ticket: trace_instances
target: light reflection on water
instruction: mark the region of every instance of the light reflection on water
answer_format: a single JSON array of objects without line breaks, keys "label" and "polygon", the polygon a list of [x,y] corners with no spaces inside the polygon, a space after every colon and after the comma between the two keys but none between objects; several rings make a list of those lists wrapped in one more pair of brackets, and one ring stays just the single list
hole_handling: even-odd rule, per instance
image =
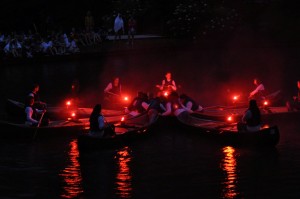
[{"label": "light reflection on water", "polygon": [[131,198],[132,190],[132,177],[130,167],[129,165],[132,159],[130,148],[127,146],[118,151],[115,157],[117,165],[116,184],[116,194],[118,197],[119,198]]},{"label": "light reflection on water", "polygon": [[235,198],[238,196],[237,187],[236,189],[237,181],[237,172],[236,168],[237,164],[235,156],[235,150],[234,148],[230,146],[227,146],[222,148],[223,154],[225,155],[221,163],[221,167],[226,174],[226,178],[223,179],[225,180],[223,183],[224,187],[222,191],[222,198],[230,199]]},{"label": "light reflection on water", "polygon": [[77,143],[77,139],[75,139],[70,142],[69,147],[70,145],[70,150],[68,153],[68,160],[69,164],[63,169],[59,175],[63,177],[64,184],[63,187],[64,192],[61,195],[62,198],[74,198],[80,195],[83,191],[81,184],[82,184],[82,179],[80,171],[80,164],[78,160],[79,156],[79,152]]}]

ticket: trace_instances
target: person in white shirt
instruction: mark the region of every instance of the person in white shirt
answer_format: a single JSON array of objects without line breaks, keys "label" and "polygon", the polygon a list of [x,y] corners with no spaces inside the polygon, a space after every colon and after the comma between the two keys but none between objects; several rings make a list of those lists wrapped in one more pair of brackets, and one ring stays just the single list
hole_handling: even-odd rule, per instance
[{"label": "person in white shirt", "polygon": [[249,98],[250,99],[255,99],[259,101],[264,99],[265,97],[264,98],[264,93],[265,89],[264,86],[261,81],[257,78],[255,78],[253,82],[256,87],[251,93],[250,91]]},{"label": "person in white shirt", "polygon": [[39,125],[39,121],[37,120],[38,116],[39,115],[46,112],[46,109],[42,110],[34,108],[33,109],[34,99],[33,97],[28,97],[27,100],[25,107],[25,111],[26,117],[25,124],[29,125],[30,126],[37,126]]},{"label": "person in white shirt", "polygon": [[124,34],[124,22],[120,13],[118,13],[117,17],[115,19],[114,24],[115,40],[118,38],[120,41],[122,33]]}]

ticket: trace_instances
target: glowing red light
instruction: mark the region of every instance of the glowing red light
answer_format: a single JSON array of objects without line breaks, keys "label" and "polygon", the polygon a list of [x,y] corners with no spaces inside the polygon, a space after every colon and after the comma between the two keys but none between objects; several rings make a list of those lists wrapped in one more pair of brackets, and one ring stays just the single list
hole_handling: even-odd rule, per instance
[{"label": "glowing red light", "polygon": [[239,97],[238,95],[234,95],[232,99],[235,101],[237,101]]},{"label": "glowing red light", "polygon": [[269,104],[268,101],[264,101],[263,105],[264,104],[266,106]]},{"label": "glowing red light", "polygon": [[168,92],[164,92],[164,96],[168,97],[166,96],[168,96]]},{"label": "glowing red light", "polygon": [[77,114],[73,112],[71,115],[73,117],[77,116],[75,115]]},{"label": "glowing red light", "polygon": [[233,120],[232,116],[228,116],[227,119],[227,121],[232,121]]},{"label": "glowing red light", "polygon": [[70,106],[71,105],[71,101],[67,101],[66,104],[68,106]]},{"label": "glowing red light", "polygon": [[128,101],[128,97],[127,96],[123,98],[125,99],[123,100]]},{"label": "glowing red light", "polygon": [[125,119],[123,116],[121,119],[121,121],[122,123]]}]

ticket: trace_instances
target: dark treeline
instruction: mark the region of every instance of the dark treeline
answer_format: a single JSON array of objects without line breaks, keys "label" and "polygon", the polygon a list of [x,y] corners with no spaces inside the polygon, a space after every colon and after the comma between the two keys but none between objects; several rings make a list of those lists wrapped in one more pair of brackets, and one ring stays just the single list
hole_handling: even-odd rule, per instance
[{"label": "dark treeline", "polygon": [[293,2],[281,0],[203,0],[105,0],[87,0],[83,1],[57,0],[29,0],[25,1],[13,0],[3,0],[1,4],[0,15],[1,32],[19,31],[23,30],[34,29],[34,24],[41,33],[47,26],[56,29],[60,29],[69,30],[73,27],[79,28],[84,27],[84,18],[88,10],[90,10],[95,20],[96,27],[104,27],[108,29],[112,27],[114,17],[117,12],[122,13],[126,19],[130,14],[134,15],[138,22],[138,29],[139,33],[157,33],[175,37],[194,38],[192,39],[203,37],[210,35],[221,35],[233,32],[238,28],[246,26],[256,31],[261,31],[275,37],[285,37],[288,33],[290,38],[295,39],[299,33],[299,22],[296,7]]}]

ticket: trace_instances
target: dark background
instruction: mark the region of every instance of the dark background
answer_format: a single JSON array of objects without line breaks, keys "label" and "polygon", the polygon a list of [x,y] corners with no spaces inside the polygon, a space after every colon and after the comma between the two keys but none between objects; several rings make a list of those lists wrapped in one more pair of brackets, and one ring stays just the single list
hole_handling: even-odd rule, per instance
[{"label": "dark background", "polygon": [[[221,0],[204,1],[182,0],[125,0],[121,1],[107,0],[95,1],[97,0],[73,1],[68,0],[62,1],[54,0],[50,1],[46,0],[30,0],[26,1],[8,0],[2,0],[0,10],[0,17],[1,31],[7,32],[33,29],[33,23],[37,26],[39,32],[42,32],[47,25],[54,29],[61,29],[70,30],[71,27],[84,27],[84,18],[88,10],[91,11],[96,23],[96,27],[103,26],[111,28],[115,14],[118,12],[122,13],[126,19],[131,14],[137,18],[139,32],[144,32],[149,33],[154,32],[163,34],[179,36],[179,35],[200,38],[209,36],[214,37],[234,32],[242,27],[246,27],[251,31],[261,34],[265,34],[274,39],[292,42],[298,42],[299,28],[299,16],[297,6],[297,1],[271,0],[233,0],[229,1]],[[178,33],[184,31],[191,31],[188,33]]]}]

